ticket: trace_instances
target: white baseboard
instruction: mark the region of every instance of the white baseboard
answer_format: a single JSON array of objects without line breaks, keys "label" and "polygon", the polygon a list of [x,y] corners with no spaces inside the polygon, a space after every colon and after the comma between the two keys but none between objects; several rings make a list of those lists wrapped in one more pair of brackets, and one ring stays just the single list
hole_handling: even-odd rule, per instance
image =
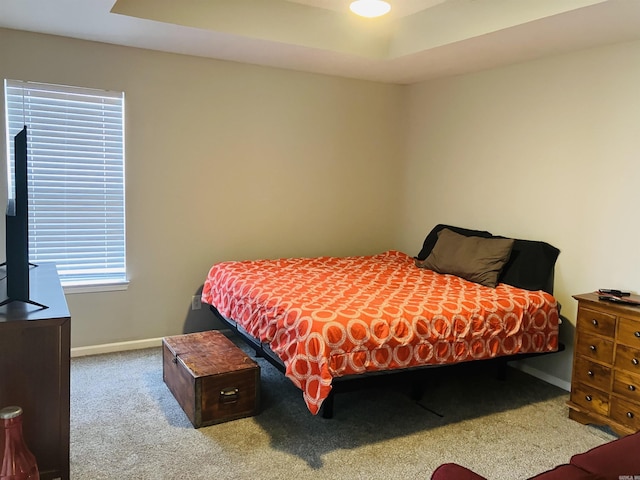
[{"label": "white baseboard", "polygon": [[571,391],[571,383],[554,376],[535,368],[521,362],[520,361],[510,363],[511,366],[533,376],[562,389],[569,392]]},{"label": "white baseboard", "polygon": [[[71,357],[78,357],[124,351],[158,347],[162,345],[162,339],[165,337],[159,337],[157,338],[153,338],[133,341],[129,341],[105,344],[82,347],[77,347],[71,348]],[[221,329],[220,332],[226,335],[233,335],[233,332],[229,329]]]},{"label": "white baseboard", "polygon": [[154,347],[158,347],[162,345],[162,337],[157,338],[147,339],[142,340],[121,342],[82,347],[71,348],[71,357],[78,357],[108,353],[149,348]]},{"label": "white baseboard", "polygon": [[[91,346],[71,348],[71,357],[78,357],[108,353],[157,347],[162,346],[162,337],[133,341],[120,342]],[[516,362],[510,362],[510,365],[524,372],[562,389],[566,391],[571,391],[571,386],[570,382],[566,381],[518,361]],[[231,330],[220,330],[225,334]]]}]

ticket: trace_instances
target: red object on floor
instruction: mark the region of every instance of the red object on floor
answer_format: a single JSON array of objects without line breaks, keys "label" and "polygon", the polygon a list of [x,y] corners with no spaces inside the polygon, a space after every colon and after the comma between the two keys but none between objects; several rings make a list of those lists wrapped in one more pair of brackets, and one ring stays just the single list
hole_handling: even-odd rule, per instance
[{"label": "red object on floor", "polygon": [[22,409],[17,406],[11,406],[0,409],[0,480],[39,480],[39,474],[35,457],[28,448],[23,438],[22,421]]},{"label": "red object on floor", "polygon": [[[530,478],[529,480],[615,480],[640,478],[640,432],[635,433],[596,447],[586,452],[572,456],[569,463],[561,465]],[[431,476],[431,480],[486,480],[485,478],[466,468],[454,463],[447,463],[438,467]]]}]

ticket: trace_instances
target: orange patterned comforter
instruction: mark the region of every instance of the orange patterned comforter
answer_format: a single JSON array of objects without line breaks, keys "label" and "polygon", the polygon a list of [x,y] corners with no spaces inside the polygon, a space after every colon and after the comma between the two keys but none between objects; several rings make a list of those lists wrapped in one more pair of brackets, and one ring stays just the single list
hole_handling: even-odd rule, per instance
[{"label": "orange patterned comforter", "polygon": [[250,334],[269,346],[283,360],[287,375],[303,392],[304,399],[310,411],[315,415],[330,391],[332,378],[371,371],[392,370],[431,364],[446,364],[520,353],[557,351],[559,315],[555,298],[544,291],[528,291],[500,283],[494,290],[451,275],[445,275],[415,267],[412,257],[397,251],[389,251],[375,256],[299,258],[273,260],[233,261],[216,264],[210,269],[202,294],[202,301],[213,306],[224,316],[235,321]]}]

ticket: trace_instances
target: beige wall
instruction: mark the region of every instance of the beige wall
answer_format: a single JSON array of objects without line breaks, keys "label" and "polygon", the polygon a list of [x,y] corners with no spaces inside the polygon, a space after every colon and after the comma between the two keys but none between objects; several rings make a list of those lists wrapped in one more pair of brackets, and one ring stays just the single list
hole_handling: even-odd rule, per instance
[{"label": "beige wall", "polygon": [[[640,225],[638,221],[640,199],[640,42],[634,42],[539,60],[469,75],[419,84],[409,87],[407,101],[408,109],[407,158],[399,249],[411,249],[421,242],[431,225],[445,223],[489,230],[497,234],[547,241],[561,249],[556,271],[555,293],[571,323],[563,326],[563,340],[572,345],[577,303],[570,296],[606,286],[640,291]],[[568,354],[531,363],[566,382],[570,379],[571,360]]]},{"label": "beige wall", "polygon": [[[428,230],[438,222],[491,230],[499,234],[550,242],[562,250],[556,269],[556,294],[569,321],[563,328],[563,341],[571,347],[576,306],[571,295],[605,286],[640,290],[637,210],[640,202],[639,122],[640,42],[604,47],[472,74],[402,87],[187,57],[0,29],[0,76],[126,91],[128,260],[131,285],[127,292],[69,295],[73,347],[157,337],[184,331],[190,321],[209,322],[205,311],[195,318],[188,305],[213,262],[231,259],[304,255],[373,253],[390,247],[416,254]],[[528,363],[559,380],[569,381],[571,366],[570,347],[568,353]]]},{"label": "beige wall", "polygon": [[402,174],[395,163],[401,156],[401,87],[238,64],[0,29],[0,77],[125,91],[126,100],[126,201],[129,290],[120,292],[72,294],[67,296],[72,316],[72,347],[151,338],[180,333],[192,322],[205,323],[211,318],[206,311],[190,312],[191,297],[203,283],[211,263],[223,260],[302,255],[374,253],[392,247]]}]

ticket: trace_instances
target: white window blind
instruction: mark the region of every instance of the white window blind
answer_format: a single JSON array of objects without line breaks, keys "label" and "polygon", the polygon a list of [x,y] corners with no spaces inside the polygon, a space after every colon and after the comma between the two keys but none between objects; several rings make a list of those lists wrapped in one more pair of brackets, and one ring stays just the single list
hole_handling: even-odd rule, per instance
[{"label": "white window blind", "polygon": [[29,258],[32,263],[55,261],[63,286],[126,283],[125,230],[124,123],[124,93],[11,80],[5,80],[5,96],[8,156],[9,164],[13,165],[13,136],[27,125],[29,221]]}]

